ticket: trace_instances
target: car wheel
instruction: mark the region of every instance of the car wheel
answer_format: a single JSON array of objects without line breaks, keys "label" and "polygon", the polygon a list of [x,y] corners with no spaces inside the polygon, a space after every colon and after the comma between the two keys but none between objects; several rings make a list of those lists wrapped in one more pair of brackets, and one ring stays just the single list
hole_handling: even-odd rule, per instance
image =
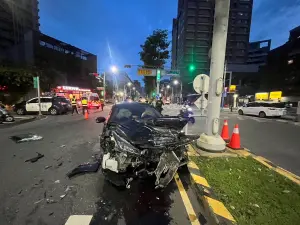
[{"label": "car wheel", "polygon": [[259,115],[260,118],[262,118],[266,117],[266,113],[264,112],[260,112]]},{"label": "car wheel", "polygon": [[8,122],[13,122],[14,121],[14,117],[10,116],[9,116],[5,118],[5,121]]},{"label": "car wheel", "polygon": [[243,111],[241,110],[239,110],[238,113],[239,115],[243,115]]},{"label": "car wheel", "polygon": [[25,109],[21,108],[17,109],[16,113],[19,115],[24,115],[25,113]]},{"label": "car wheel", "polygon": [[50,108],[49,111],[51,115],[57,115],[58,114],[58,110],[54,108]]}]

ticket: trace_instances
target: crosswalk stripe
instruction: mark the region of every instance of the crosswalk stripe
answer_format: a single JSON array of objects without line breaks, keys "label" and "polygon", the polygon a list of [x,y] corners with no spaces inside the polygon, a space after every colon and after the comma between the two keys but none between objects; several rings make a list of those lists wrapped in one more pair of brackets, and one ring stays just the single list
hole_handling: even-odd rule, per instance
[{"label": "crosswalk stripe", "polygon": [[91,215],[74,215],[70,216],[65,224],[66,225],[89,225],[91,221],[93,216]]}]

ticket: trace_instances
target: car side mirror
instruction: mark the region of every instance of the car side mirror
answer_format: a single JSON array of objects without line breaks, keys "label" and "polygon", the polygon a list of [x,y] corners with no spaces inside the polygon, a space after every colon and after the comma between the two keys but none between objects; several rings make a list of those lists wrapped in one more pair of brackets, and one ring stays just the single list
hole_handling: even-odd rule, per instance
[{"label": "car side mirror", "polygon": [[97,117],[96,119],[96,123],[104,123],[106,121],[105,117]]}]

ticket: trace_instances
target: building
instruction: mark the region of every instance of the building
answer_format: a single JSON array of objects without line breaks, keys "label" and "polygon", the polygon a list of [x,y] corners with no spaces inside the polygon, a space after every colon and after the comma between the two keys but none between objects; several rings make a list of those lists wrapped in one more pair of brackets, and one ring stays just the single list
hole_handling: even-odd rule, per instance
[{"label": "building", "polygon": [[282,91],[284,96],[300,96],[300,26],[299,26],[290,31],[290,35],[289,39],[285,44],[270,51],[267,58],[267,62],[265,66],[261,67],[260,71],[263,75],[262,77],[260,91],[267,91],[265,92],[274,91]]},{"label": "building", "polygon": [[[185,85],[193,81],[195,76],[201,73],[209,73],[210,62],[210,58],[209,58],[212,41],[214,17],[214,1],[200,0],[178,0],[178,7],[177,18],[173,20],[172,45],[172,65],[173,69],[180,69],[181,77]],[[226,57],[227,63],[232,64],[246,64],[248,57],[248,46],[252,13],[253,0],[232,0],[230,4],[230,14],[228,30]]]},{"label": "building", "polygon": [[255,64],[260,66],[265,65],[267,61],[267,57],[269,52],[271,48],[271,40],[262,40],[264,41],[251,42],[249,45],[248,53],[248,57],[247,64]]},{"label": "building", "polygon": [[38,4],[38,0],[0,0],[0,59],[4,60],[6,57],[5,55],[7,50],[13,46],[18,44],[22,42],[24,37],[25,33],[32,30],[39,31],[39,20],[38,11],[39,13]]}]

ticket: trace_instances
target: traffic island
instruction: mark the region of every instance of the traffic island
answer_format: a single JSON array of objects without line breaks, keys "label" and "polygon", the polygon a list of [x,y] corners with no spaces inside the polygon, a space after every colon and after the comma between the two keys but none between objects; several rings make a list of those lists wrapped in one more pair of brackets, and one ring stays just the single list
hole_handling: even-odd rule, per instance
[{"label": "traffic island", "polygon": [[214,220],[216,224],[240,224],[244,225],[257,224],[263,225],[268,224],[298,224],[300,220],[300,186],[286,177],[279,174],[271,168],[264,165],[255,159],[249,154],[248,156],[226,157],[215,157],[201,156],[197,154],[190,154],[191,161],[188,166],[195,189],[197,191],[199,199],[203,204]]}]

